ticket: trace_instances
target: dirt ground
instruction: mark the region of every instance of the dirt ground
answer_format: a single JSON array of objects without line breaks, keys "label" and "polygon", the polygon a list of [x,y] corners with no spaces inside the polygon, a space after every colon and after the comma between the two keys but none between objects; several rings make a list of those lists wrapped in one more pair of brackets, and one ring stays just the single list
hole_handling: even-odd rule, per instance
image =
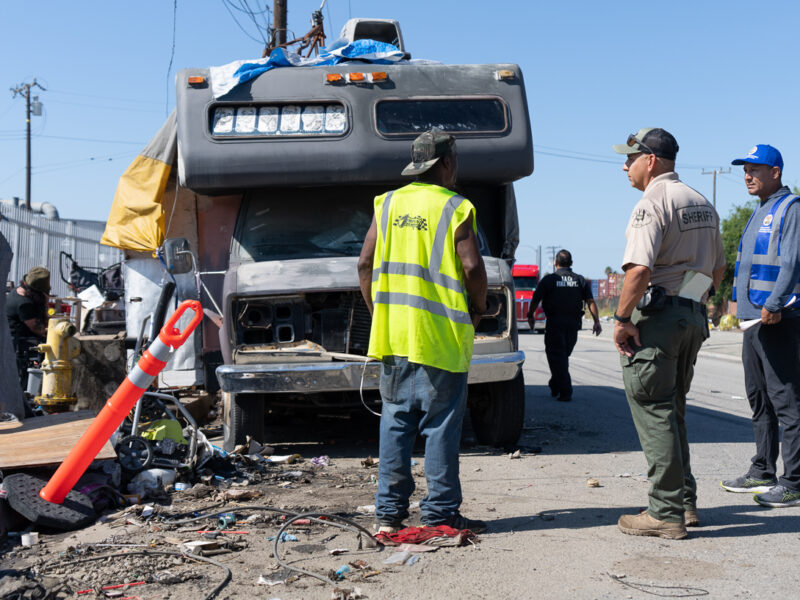
[{"label": "dirt ground", "polygon": [[[170,488],[159,498],[122,509],[111,508],[92,526],[72,533],[39,531],[39,544],[22,547],[19,536],[11,535],[1,547],[0,597],[26,590],[19,598],[60,597],[170,598],[176,600],[194,600],[211,596],[219,586],[218,598],[268,597],[273,598],[383,598],[394,577],[406,578],[419,558],[413,558],[406,564],[384,564],[397,548],[379,546],[372,548],[367,536],[351,526],[345,530],[333,524],[349,525],[337,515],[373,532],[372,512],[378,467],[368,459],[377,455],[377,420],[368,415],[351,420],[296,421],[273,430],[274,455],[297,455],[290,463],[260,464],[236,460],[242,475],[231,478],[216,477],[180,492]],[[329,582],[285,568],[273,554],[274,538],[288,517],[297,513],[323,513],[330,522],[303,521],[284,530],[289,539],[278,543],[278,557],[284,564],[313,573]],[[418,524],[419,514],[416,503],[426,493],[421,446],[412,466],[417,488],[412,498],[410,525]],[[475,545],[434,550],[447,562],[474,550]],[[220,513],[233,513],[236,521],[219,529]],[[501,451],[485,448],[477,451],[501,456]],[[431,551],[419,555],[430,563]],[[280,439],[304,441],[281,443]],[[192,541],[201,543],[191,551]]]}]

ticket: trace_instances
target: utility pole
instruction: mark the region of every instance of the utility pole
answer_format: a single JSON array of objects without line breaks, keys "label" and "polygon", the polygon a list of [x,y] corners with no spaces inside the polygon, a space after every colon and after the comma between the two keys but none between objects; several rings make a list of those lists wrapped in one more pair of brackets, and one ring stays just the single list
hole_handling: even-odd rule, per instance
[{"label": "utility pole", "polygon": [[[10,88],[14,98],[18,95],[24,95],[26,100],[26,185],[25,208],[30,211],[31,205],[31,107],[31,96],[30,91],[32,87],[37,87],[44,91],[47,91],[34,79],[32,83],[24,83],[16,88]],[[36,116],[41,116],[41,104],[38,100],[38,96],[33,96],[33,114]]]},{"label": "utility pole", "polygon": [[537,265],[541,270],[542,262],[542,248],[541,244],[539,244],[537,250]]},{"label": "utility pole", "polygon": [[561,247],[556,245],[557,246],[548,246],[546,247],[549,252],[550,256],[550,265],[555,271],[555,256],[557,251]]},{"label": "utility pole", "polygon": [[287,0],[273,0],[273,28],[272,37],[273,47],[286,43],[287,39],[287,15],[288,9],[287,4]]},{"label": "utility pole", "polygon": [[712,195],[712,204],[716,210],[716,186],[717,174],[726,174],[731,172],[731,168],[724,169],[720,167],[720,168],[709,171],[703,170],[701,174],[713,174]]}]

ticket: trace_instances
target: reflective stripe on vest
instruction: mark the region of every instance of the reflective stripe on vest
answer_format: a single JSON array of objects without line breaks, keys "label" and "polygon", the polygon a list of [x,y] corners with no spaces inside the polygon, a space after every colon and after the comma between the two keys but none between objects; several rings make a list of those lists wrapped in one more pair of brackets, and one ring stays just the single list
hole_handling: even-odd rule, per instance
[{"label": "reflective stripe on vest", "polygon": [[[775,202],[759,227],[754,246],[751,269],[748,284],[748,299],[756,306],[763,306],[771,294],[780,271],[780,243],[782,238],[783,224],[786,212],[790,206],[800,198],[796,195],[788,194]],[[732,300],[737,301],[736,279],[738,275],[742,252],[742,240],[740,240],[735,267]],[[800,280],[797,280],[791,293],[800,295]],[[756,211],[754,211],[745,227],[745,231],[750,226]]]},{"label": "reflective stripe on vest", "polygon": [[[372,281],[377,282],[381,274],[393,274],[418,277],[426,281],[460,293],[465,292],[461,281],[441,272],[441,266],[444,255],[448,229],[456,210],[465,199],[462,195],[454,194],[445,204],[435,233],[428,269],[418,264],[393,261],[386,261],[387,239],[392,192],[387,193],[382,205],[381,222],[381,231],[383,238],[383,255],[380,267],[373,269]],[[437,315],[444,316],[456,322],[469,324],[473,323],[468,312],[459,311],[430,300],[406,294],[391,294],[379,292],[374,300],[376,303],[399,304],[422,309]]]}]

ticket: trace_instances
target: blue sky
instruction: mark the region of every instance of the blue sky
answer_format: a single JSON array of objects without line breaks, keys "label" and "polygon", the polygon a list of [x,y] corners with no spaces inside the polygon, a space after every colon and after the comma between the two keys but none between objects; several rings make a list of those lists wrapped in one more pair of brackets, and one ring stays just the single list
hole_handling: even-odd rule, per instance
[{"label": "blue sky", "polygon": [[[757,143],[771,143],[782,151],[786,165],[784,183],[800,185],[799,86],[796,67],[800,53],[797,31],[800,3],[789,0],[759,3],[734,0],[666,3],[574,1],[561,2],[444,0],[435,1],[329,0],[323,12],[329,40],[335,39],[348,17],[398,18],[411,55],[451,63],[517,62],[523,68],[532,118],[535,149],[535,174],[516,184],[521,230],[520,263],[534,262],[536,246],[563,246],[573,251],[576,271],[597,278],[607,265],[619,269],[624,245],[624,224],[641,193],[631,188],[611,147],[642,127],[663,127],[674,133],[681,147],[676,170],[687,183],[711,198],[713,177],[700,172],[725,166]],[[35,3],[4,1],[0,6],[0,85],[7,90],[36,78],[48,91],[38,91],[45,113],[34,119],[32,200],[52,202],[64,218],[106,219],[120,174],[158,129],[174,103],[173,75],[183,67],[203,67],[261,55],[263,45],[253,22],[229,5],[241,5],[240,0],[178,0],[173,56],[173,0],[40,1]],[[0,93],[0,198],[25,195],[24,100]],[[717,178],[717,207],[723,219],[735,205],[749,200],[738,166]],[[322,0],[289,0],[289,28],[299,36],[308,31],[310,14]],[[258,11],[273,2],[248,0],[249,6]]]}]

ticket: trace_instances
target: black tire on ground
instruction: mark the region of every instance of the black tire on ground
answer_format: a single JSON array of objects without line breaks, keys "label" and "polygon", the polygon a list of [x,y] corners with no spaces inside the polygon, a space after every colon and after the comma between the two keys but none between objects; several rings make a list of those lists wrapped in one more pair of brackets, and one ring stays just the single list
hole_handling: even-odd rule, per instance
[{"label": "black tire on ground", "polygon": [[473,429],[479,444],[501,447],[514,446],[520,437],[524,421],[525,405],[525,389],[523,375],[521,371],[514,379],[481,385],[476,398],[470,402],[470,415]]},{"label": "black tire on ground", "polygon": [[225,413],[226,417],[223,424],[223,450],[232,451],[237,445],[246,443],[247,435],[259,442],[265,441],[265,402],[263,396],[255,394],[245,394],[223,393],[223,398],[226,405]]}]

